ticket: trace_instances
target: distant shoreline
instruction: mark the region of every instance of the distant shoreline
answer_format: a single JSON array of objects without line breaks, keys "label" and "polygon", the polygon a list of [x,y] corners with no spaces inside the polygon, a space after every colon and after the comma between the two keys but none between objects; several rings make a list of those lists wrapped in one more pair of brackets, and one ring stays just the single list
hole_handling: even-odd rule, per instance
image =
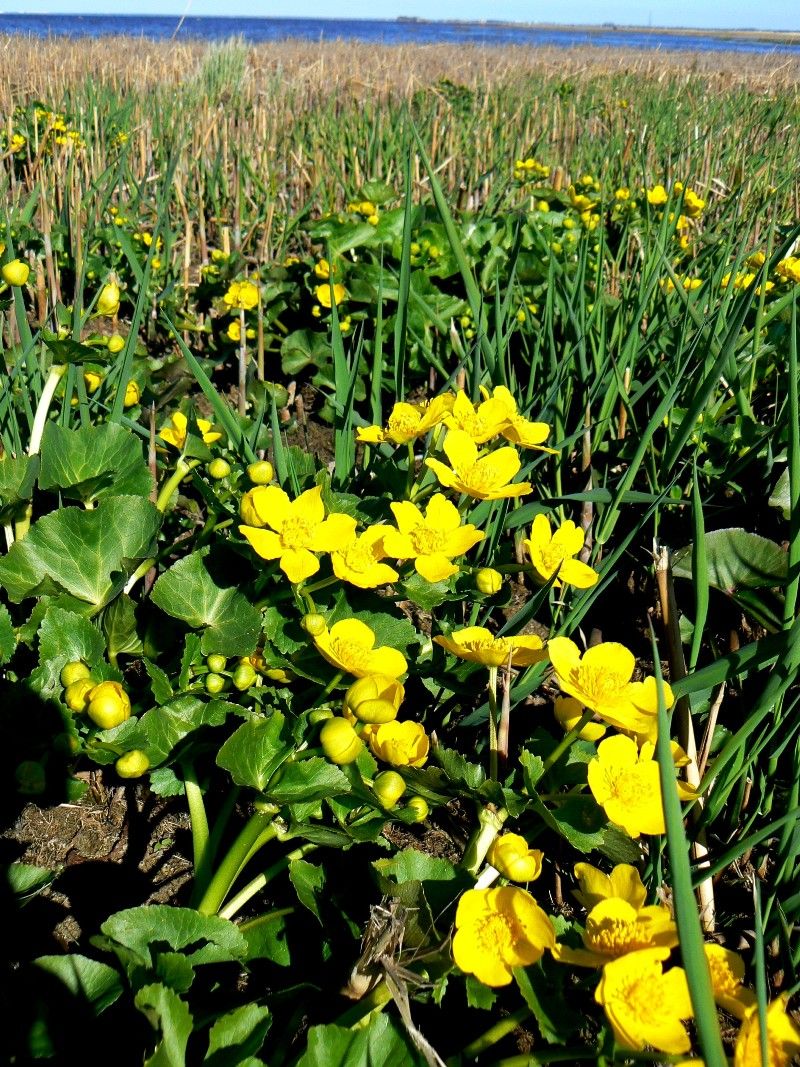
[{"label": "distant shoreline", "polygon": [[541,32],[584,33],[588,35],[602,35],[611,32],[622,35],[629,34],[655,36],[665,34],[690,37],[705,37],[721,40],[746,40],[765,43],[800,45],[800,31],[775,31],[751,29],[727,29],[621,25],[612,23],[596,24],[567,24],[512,22],[493,20],[472,21],[468,20],[433,20],[417,18],[399,17],[393,21],[408,23],[436,24],[442,22],[452,25],[505,27]]}]

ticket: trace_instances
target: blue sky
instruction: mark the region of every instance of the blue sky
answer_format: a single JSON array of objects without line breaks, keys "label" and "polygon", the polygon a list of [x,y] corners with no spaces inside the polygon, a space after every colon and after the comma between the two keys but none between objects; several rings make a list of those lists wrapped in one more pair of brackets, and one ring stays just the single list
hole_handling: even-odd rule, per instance
[{"label": "blue sky", "polygon": [[621,24],[727,28],[747,28],[800,30],[800,0],[705,0],[668,0],[573,0],[559,10],[548,0],[443,0],[432,6],[429,0],[129,0],[123,5],[115,0],[0,0],[0,11],[20,13],[68,13],[181,14],[187,7],[192,15],[336,17],[392,18],[398,15],[475,20],[486,18],[530,22],[568,21],[573,24],[597,24],[607,22]]}]

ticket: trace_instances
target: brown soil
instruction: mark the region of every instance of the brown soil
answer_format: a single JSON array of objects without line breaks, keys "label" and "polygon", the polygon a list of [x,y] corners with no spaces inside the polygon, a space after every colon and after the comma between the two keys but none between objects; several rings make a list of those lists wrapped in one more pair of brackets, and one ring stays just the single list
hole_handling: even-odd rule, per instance
[{"label": "brown soil", "polygon": [[90,788],[80,803],[41,808],[32,802],[26,805],[12,827],[0,835],[16,847],[18,861],[54,870],[58,875],[53,885],[41,891],[39,901],[49,922],[41,927],[42,951],[70,950],[83,938],[94,934],[112,911],[144,904],[173,902],[192,875],[187,816],[182,809],[182,798],[158,799],[142,785],[105,787],[100,771],[87,772]]}]

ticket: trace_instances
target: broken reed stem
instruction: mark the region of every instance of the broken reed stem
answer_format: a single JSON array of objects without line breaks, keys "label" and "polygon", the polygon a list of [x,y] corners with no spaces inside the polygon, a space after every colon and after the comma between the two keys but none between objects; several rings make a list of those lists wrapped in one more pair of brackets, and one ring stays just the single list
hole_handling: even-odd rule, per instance
[{"label": "broken reed stem", "polygon": [[[675,682],[685,677],[687,673],[680,634],[679,615],[675,596],[668,548],[656,545],[654,553],[656,578],[661,612],[666,638],[671,681]],[[695,789],[701,781],[696,742],[688,697],[680,697],[676,703],[675,712],[680,743],[690,760],[685,769],[686,782]],[[715,901],[712,878],[706,878],[697,887],[701,926],[708,934],[715,930]],[[707,865],[708,850],[704,830],[699,829],[692,846],[692,855],[700,866]],[[697,819],[703,807],[703,800],[699,799],[692,818]]]}]

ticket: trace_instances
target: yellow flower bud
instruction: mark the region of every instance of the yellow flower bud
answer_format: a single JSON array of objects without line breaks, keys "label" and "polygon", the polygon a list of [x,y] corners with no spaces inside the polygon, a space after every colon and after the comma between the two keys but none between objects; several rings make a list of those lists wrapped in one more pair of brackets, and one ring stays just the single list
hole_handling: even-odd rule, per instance
[{"label": "yellow flower bud", "polygon": [[205,689],[212,696],[220,693],[226,688],[226,679],[218,673],[212,672],[205,676]]},{"label": "yellow flower bud", "polygon": [[130,380],[127,384],[124,395],[123,406],[126,408],[134,406],[139,402],[141,395],[139,387],[135,380]]},{"label": "yellow flower bud", "polygon": [[87,706],[89,693],[95,688],[95,683],[90,677],[86,677],[75,680],[66,687],[64,695],[64,701],[69,709],[76,713],[81,713],[85,711]]},{"label": "yellow flower bud", "polygon": [[505,877],[516,882],[527,882],[537,879],[541,874],[543,854],[540,850],[531,850],[522,836],[510,832],[497,837],[490,847],[487,856],[488,862]]},{"label": "yellow flower bud", "polygon": [[319,637],[326,631],[327,627],[325,618],[321,614],[315,613],[310,613],[305,615],[301,621],[302,628],[312,637]]},{"label": "yellow flower bud", "polygon": [[228,476],[231,472],[231,465],[225,460],[219,457],[210,462],[207,467],[207,471],[210,477],[215,480],[221,480]]},{"label": "yellow flower bud", "polygon": [[98,389],[102,381],[102,376],[96,372],[90,370],[84,371],[84,382],[88,393],[93,393]]},{"label": "yellow flower bud", "polygon": [[88,714],[94,723],[105,730],[118,726],[130,717],[131,711],[130,699],[121,684],[114,681],[105,681],[94,687],[89,694]]},{"label": "yellow flower bud", "polygon": [[101,290],[96,303],[96,310],[97,314],[107,317],[112,317],[116,315],[119,309],[120,303],[120,289],[116,282],[113,280],[107,283]]},{"label": "yellow flower bud", "polygon": [[19,259],[15,259],[2,266],[2,276],[5,282],[11,286],[23,286],[27,282],[30,271],[29,266]]},{"label": "yellow flower bud", "polygon": [[233,674],[232,679],[233,684],[236,689],[243,692],[250,688],[255,682],[257,677],[256,672],[252,665],[248,663],[242,663],[236,669]]},{"label": "yellow flower bud", "polygon": [[394,807],[405,792],[407,787],[403,778],[395,771],[386,771],[378,774],[373,783],[373,789],[381,805],[385,808],[390,809]]},{"label": "yellow flower bud", "polygon": [[414,816],[414,822],[423,822],[427,817],[429,813],[429,805],[422,796],[416,795],[409,798],[406,805],[406,809],[410,811]]},{"label": "yellow flower bud", "polygon": [[476,585],[479,591],[484,595],[489,596],[497,594],[502,587],[503,582],[502,575],[496,570],[492,568],[483,568],[476,574]]},{"label": "yellow flower bud", "polygon": [[256,509],[255,502],[256,497],[261,491],[260,486],[246,492],[240,502],[239,512],[244,524],[248,526],[260,528],[265,525],[264,521],[261,519]]},{"label": "yellow flower bud", "polygon": [[354,762],[360,754],[364,746],[351,724],[341,717],[334,717],[326,721],[320,732],[320,743],[326,757],[332,762],[338,765],[344,765]]},{"label": "yellow flower bud", "polygon": [[397,716],[399,707],[404,696],[404,687],[395,679],[381,675],[368,675],[355,681],[349,688],[344,699],[344,711],[362,722],[370,724],[379,724],[393,721]]},{"label": "yellow flower bud", "polygon": [[130,779],[140,777],[146,773],[150,766],[150,761],[146,754],[140,750],[132,750],[122,755],[116,762],[115,767],[117,773],[121,778]]},{"label": "yellow flower bud", "polygon": [[66,688],[75,682],[89,677],[90,671],[87,665],[82,660],[68,662],[62,669],[60,673],[60,678],[62,685]]},{"label": "yellow flower bud", "polygon": [[121,351],[125,346],[126,341],[119,333],[114,333],[108,339],[107,346],[109,353],[116,354]]},{"label": "yellow flower bud", "polygon": [[261,460],[249,464],[247,468],[247,476],[254,485],[265,485],[271,482],[274,476],[274,470],[272,465],[269,461]]}]

